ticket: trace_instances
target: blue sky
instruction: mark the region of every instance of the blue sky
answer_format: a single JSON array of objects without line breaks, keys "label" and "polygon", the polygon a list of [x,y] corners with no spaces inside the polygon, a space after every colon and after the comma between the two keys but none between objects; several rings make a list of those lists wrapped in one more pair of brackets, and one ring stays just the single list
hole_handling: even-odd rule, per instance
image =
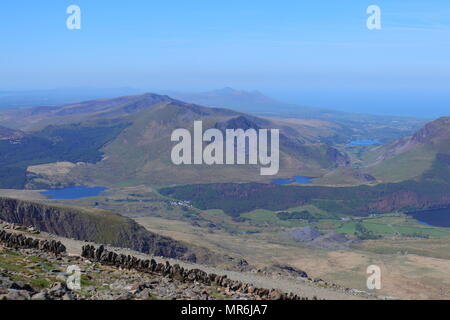
[{"label": "blue sky", "polygon": [[[444,115],[450,107],[450,2],[446,0],[371,0],[274,1],[254,0],[242,1],[229,0],[155,1],[57,0],[3,0],[0,5],[0,90],[41,89],[78,86],[105,87],[131,87],[152,91],[166,90],[203,91],[228,86],[243,89],[256,89],[287,101],[307,105],[363,112],[410,114],[430,116]],[[366,9],[373,3],[382,8],[382,31],[369,31],[366,27]],[[66,28],[66,8],[72,4],[80,5],[82,12],[82,30],[70,31]]]}]

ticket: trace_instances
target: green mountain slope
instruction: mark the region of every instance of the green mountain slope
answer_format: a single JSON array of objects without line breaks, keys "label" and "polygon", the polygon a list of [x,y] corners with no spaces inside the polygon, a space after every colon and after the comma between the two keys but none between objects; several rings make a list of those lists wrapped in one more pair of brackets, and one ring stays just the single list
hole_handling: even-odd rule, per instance
[{"label": "green mountain slope", "polygon": [[[296,175],[320,176],[332,170],[349,164],[349,157],[321,141],[334,135],[341,127],[322,121],[297,120],[262,118],[222,108],[210,108],[182,102],[169,97],[152,94],[91,101],[58,107],[42,107],[20,110],[11,121],[11,125],[19,125],[35,129],[21,132],[20,139],[8,139],[0,140],[0,176],[6,177],[8,171],[13,175],[4,179],[0,186],[4,188],[21,188],[25,185],[33,187],[46,187],[41,183],[48,183],[50,179],[26,174],[27,167],[58,162],[87,163],[81,167],[73,168],[69,177],[58,178],[54,185],[80,183],[87,182],[108,185],[132,181],[138,181],[153,185],[162,185],[178,183],[231,182],[269,181],[276,177],[261,177],[259,166],[206,166],[174,166],[171,161],[171,151],[175,143],[171,143],[171,135],[174,130],[180,128],[192,129],[195,120],[202,120],[204,129],[217,128],[225,132],[226,129],[280,129],[281,163],[279,177],[290,177]],[[14,130],[4,129],[4,137],[11,136]]]},{"label": "green mountain slope", "polygon": [[348,165],[348,158],[337,150],[306,135],[302,137],[301,133],[286,126],[281,126],[273,121],[243,114],[225,109],[209,108],[175,102],[167,102],[155,106],[127,118],[131,125],[124,130],[110,143],[101,150],[105,155],[104,160],[94,166],[82,169],[76,169],[79,175],[93,177],[107,183],[117,183],[130,180],[144,181],[150,184],[159,185],[190,183],[268,181],[275,177],[261,177],[258,166],[223,165],[219,166],[196,165],[174,166],[171,161],[171,151],[174,145],[170,140],[173,130],[180,128],[192,129],[195,120],[203,120],[203,130],[210,128],[217,128],[223,131],[227,129],[249,129],[280,128],[280,141],[281,163],[279,176],[289,177],[295,175],[320,175],[341,166]]},{"label": "green mountain slope", "polygon": [[450,154],[450,117],[443,117],[427,124],[410,137],[399,139],[388,144],[376,148],[372,150],[364,156],[364,161],[365,171],[373,175],[380,181],[395,182],[417,178],[422,175],[434,165],[438,155],[446,155]]}]

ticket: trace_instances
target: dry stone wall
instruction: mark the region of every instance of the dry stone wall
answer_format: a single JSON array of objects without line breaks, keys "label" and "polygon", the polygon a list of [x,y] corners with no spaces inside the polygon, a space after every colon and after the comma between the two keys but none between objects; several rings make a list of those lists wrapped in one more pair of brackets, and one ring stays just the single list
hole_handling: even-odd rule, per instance
[{"label": "dry stone wall", "polygon": [[275,289],[256,288],[250,284],[235,280],[231,280],[224,275],[209,274],[202,270],[198,269],[186,269],[177,264],[172,265],[168,262],[164,263],[157,263],[154,259],[148,260],[143,260],[130,255],[119,254],[109,251],[102,246],[97,248],[91,245],[87,245],[82,248],[82,257],[102,264],[124,269],[135,270],[146,273],[155,274],[185,282],[196,282],[208,285],[214,285],[226,288],[231,291],[254,295],[255,298],[275,300],[301,300],[302,298],[291,293],[287,294]]},{"label": "dry stone wall", "polygon": [[2,230],[0,233],[0,243],[6,246],[6,247],[28,249],[36,249],[41,250],[52,253],[56,255],[59,255],[66,252],[66,248],[61,242],[53,240],[40,240],[27,237],[21,234],[11,233]]}]

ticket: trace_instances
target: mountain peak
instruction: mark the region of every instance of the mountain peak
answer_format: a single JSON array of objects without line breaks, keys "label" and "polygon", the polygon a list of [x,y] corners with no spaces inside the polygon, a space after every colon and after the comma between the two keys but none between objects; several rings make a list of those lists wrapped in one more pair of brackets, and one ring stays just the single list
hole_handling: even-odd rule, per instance
[{"label": "mountain peak", "polygon": [[206,93],[207,94],[219,95],[228,96],[234,96],[238,95],[241,96],[256,97],[260,98],[261,97],[265,97],[266,99],[270,99],[260,92],[256,90],[249,91],[243,90],[238,90],[231,87],[224,87],[224,88],[211,91]]},{"label": "mountain peak", "polygon": [[433,140],[438,139],[450,139],[450,117],[442,117],[425,125],[423,128],[416,132],[412,138],[412,142],[419,143],[427,143]]},{"label": "mountain peak", "polygon": [[207,92],[207,94],[224,95],[229,95],[240,94],[245,93],[245,91],[237,90],[231,87],[225,87],[220,89],[214,90]]},{"label": "mountain peak", "polygon": [[238,90],[233,89],[235,88],[230,87],[226,86],[228,87],[225,87],[221,89],[220,89],[216,91],[227,92],[237,92]]}]

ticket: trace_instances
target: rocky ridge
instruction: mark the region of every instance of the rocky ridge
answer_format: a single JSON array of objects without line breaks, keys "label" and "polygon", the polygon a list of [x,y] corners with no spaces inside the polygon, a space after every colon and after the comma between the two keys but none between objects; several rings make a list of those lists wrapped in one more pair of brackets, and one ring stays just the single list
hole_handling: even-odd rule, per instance
[{"label": "rocky ridge", "polygon": [[19,200],[0,197],[0,219],[9,223],[26,226],[31,226],[39,231],[54,234],[66,238],[71,238],[83,241],[89,241],[106,244],[117,247],[127,248],[144,253],[192,262],[211,263],[226,261],[227,258],[217,255],[204,248],[185,245],[173,239],[150,232],[130,219],[109,211],[71,207],[65,207],[51,204]]}]

